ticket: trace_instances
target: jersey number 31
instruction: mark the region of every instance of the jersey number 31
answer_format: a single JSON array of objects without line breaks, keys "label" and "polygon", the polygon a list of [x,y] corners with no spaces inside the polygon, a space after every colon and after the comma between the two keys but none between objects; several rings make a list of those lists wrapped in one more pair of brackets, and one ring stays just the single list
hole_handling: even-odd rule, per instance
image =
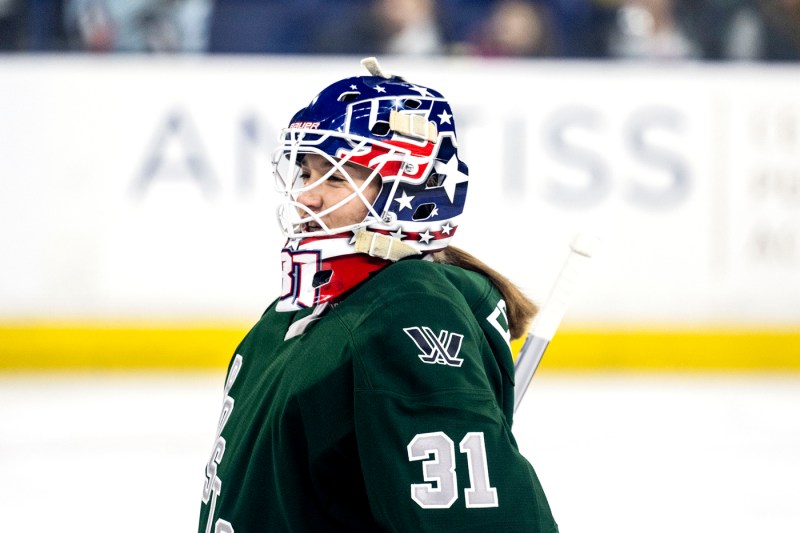
[{"label": "jersey number 31", "polygon": [[[407,447],[409,461],[422,461],[424,480],[434,483],[411,484],[411,498],[424,509],[450,508],[458,497],[454,442],[443,432],[417,434]],[[466,507],[475,508],[498,507],[497,489],[490,485],[483,432],[470,432],[460,441],[459,448],[462,453],[466,453],[469,471],[470,486],[464,490]]]}]

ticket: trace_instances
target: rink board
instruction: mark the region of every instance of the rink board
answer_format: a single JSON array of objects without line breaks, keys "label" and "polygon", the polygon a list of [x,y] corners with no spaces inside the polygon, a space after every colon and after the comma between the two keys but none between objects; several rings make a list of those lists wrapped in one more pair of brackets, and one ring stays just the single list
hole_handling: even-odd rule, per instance
[{"label": "rink board", "polygon": [[[194,325],[172,326],[137,325],[93,326],[70,324],[0,326],[0,371],[49,370],[147,370],[224,368],[247,330],[246,326],[231,325],[201,326]],[[549,347],[542,365],[545,370],[713,371],[800,371],[800,333],[792,329],[666,331],[650,330],[622,331],[600,328],[579,330],[567,329],[558,332]],[[516,341],[513,345],[515,354],[522,344]]]}]

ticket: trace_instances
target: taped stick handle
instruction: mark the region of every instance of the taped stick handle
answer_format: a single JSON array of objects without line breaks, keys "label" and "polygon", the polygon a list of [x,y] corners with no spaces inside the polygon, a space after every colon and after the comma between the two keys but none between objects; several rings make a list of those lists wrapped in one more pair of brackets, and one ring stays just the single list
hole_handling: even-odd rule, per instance
[{"label": "taped stick handle", "polygon": [[515,364],[515,387],[514,408],[515,412],[520,404],[547,348],[560,324],[569,304],[572,293],[595,250],[598,245],[597,237],[579,233],[572,241],[568,255],[545,303],[536,316],[521,349]]}]

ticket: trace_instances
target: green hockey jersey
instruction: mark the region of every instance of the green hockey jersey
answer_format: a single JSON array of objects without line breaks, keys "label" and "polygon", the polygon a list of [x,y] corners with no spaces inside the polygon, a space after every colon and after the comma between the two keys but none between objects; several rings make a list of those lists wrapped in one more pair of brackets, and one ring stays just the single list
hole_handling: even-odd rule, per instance
[{"label": "green hockey jersey", "polygon": [[206,474],[199,525],[199,532],[334,531],[454,531],[553,532],[558,530],[533,467],[520,453],[511,431],[514,375],[504,300],[487,278],[460,268],[412,258],[395,263],[375,274],[313,322],[300,334],[284,339],[291,324],[308,316],[311,310],[279,314],[272,305],[239,345],[228,371],[222,412]]}]

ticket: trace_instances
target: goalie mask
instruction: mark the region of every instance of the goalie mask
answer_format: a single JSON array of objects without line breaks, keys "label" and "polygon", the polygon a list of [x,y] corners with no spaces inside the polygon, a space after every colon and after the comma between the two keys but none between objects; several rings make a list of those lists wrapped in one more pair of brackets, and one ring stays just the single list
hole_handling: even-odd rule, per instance
[{"label": "goalie mask", "polygon": [[372,75],[343,79],[327,87],[291,119],[289,126],[281,132],[272,160],[277,189],[284,197],[277,214],[287,242],[282,254],[283,287],[278,310],[294,310],[337,299],[376,271],[401,258],[445,249],[457,229],[467,192],[467,166],[458,159],[454,121],[450,105],[439,92],[383,73],[374,58],[362,61]]}]

